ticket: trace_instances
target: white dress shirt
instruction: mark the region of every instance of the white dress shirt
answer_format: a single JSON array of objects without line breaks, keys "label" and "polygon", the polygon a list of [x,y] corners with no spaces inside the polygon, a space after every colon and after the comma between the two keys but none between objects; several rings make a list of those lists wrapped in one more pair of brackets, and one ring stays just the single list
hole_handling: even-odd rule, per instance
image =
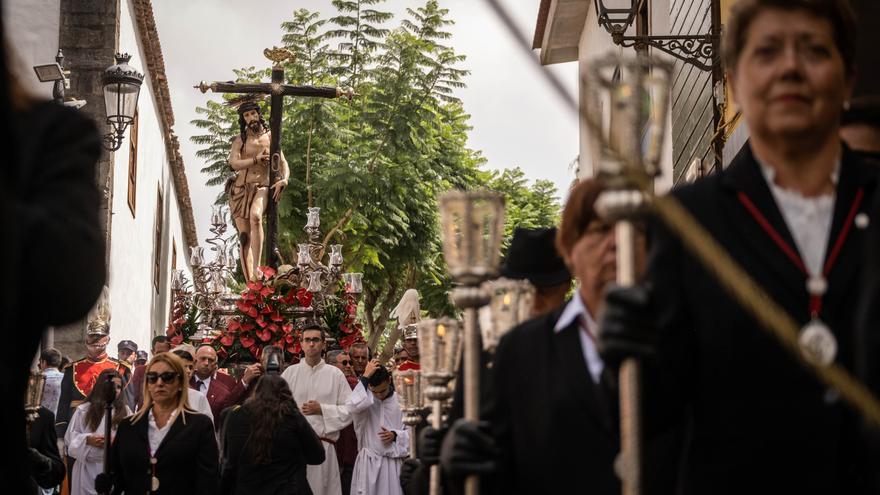
[{"label": "white dress shirt", "polygon": [[210,384],[213,378],[213,375],[208,377],[209,378],[201,379],[197,376],[199,375],[194,375],[195,384],[198,388],[199,382],[203,382],[203,386],[200,388],[196,389],[204,394],[208,394],[207,393],[210,387]]},{"label": "white dress shirt", "polygon": [[213,424],[214,421],[213,414],[208,400],[205,394],[189,387],[187,387],[189,407],[199,413],[208,416],[211,420]]},{"label": "white dress shirt", "polygon": [[177,411],[172,412],[164,427],[160,428],[157,425],[152,408],[151,408],[148,414],[148,433],[151,455],[155,457],[157,451],[162,442],[170,429],[176,418]]},{"label": "white dress shirt", "polygon": [[579,293],[576,291],[573,297],[565,307],[554,327],[554,332],[558,333],[582,317],[586,324],[589,335],[584,330],[579,328],[578,333],[585,362],[592,379],[595,383],[599,383],[601,374],[604,368],[604,364],[599,353],[594,339],[598,334],[598,326],[583,301]]},{"label": "white dress shirt", "polygon": [[[797,192],[782,188],[774,182],[776,170],[761,163],[762,171],[777,205],[795,242],[797,250],[810,275],[815,276],[822,275],[823,268],[833,217],[835,198],[835,193],[812,197],[806,197]],[[832,183],[836,186],[838,182],[840,163],[838,162],[831,177]]]}]

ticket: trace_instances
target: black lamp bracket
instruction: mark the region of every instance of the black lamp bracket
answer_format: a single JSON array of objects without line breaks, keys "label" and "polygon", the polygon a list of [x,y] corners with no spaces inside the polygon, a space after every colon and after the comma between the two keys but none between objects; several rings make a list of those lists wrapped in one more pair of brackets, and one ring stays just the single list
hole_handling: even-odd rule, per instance
[{"label": "black lamp bracket", "polygon": [[611,32],[614,43],[624,47],[634,47],[638,50],[647,47],[652,47],[686,63],[691,64],[703,71],[711,71],[718,62],[716,47],[718,43],[718,37],[710,34],[696,35],[656,35],[626,36],[621,32]]}]

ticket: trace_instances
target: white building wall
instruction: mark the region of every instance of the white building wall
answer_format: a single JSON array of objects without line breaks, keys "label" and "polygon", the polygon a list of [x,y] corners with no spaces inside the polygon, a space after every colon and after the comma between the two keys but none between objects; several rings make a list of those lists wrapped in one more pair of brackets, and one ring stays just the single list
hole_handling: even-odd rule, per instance
[{"label": "white building wall", "polygon": [[26,89],[34,94],[51,100],[53,84],[39,82],[32,66],[53,63],[58,50],[60,26],[60,0],[4,0],[3,5],[3,16],[6,35],[14,53],[10,65],[16,76]]},{"label": "white building wall", "polygon": [[[165,146],[164,136],[149,74],[145,76],[138,103],[139,125],[138,131],[136,208],[133,216],[128,204],[128,170],[130,146],[130,130],[126,132],[125,141],[115,157],[113,208],[109,281],[112,316],[110,349],[114,350],[117,342],[124,339],[135,341],[141,349],[148,349],[153,336],[164,332],[168,320],[172,245],[176,243],[178,268],[186,268],[187,257],[180,214]],[[125,0],[120,3],[120,16],[119,51],[133,55],[129,65],[146,72],[143,48],[139,38],[131,4]],[[157,196],[160,189],[162,194],[163,238],[160,246],[155,246]],[[153,278],[154,256],[156,248],[160,250],[159,291],[154,287]]]}]

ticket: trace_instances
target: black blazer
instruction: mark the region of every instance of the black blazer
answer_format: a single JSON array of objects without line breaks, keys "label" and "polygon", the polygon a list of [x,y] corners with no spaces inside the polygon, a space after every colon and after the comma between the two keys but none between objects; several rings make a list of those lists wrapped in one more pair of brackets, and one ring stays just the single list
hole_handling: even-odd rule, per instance
[{"label": "black blazer", "polygon": [[275,432],[271,449],[271,462],[263,465],[254,464],[248,442],[251,431],[251,418],[246,409],[237,407],[227,410],[223,436],[223,461],[220,495],[240,494],[245,495],[312,495],[306,476],[306,465],[317,465],[325,462],[325,451],[321,442],[307,421],[298,409],[294,409],[292,414],[286,417]]},{"label": "black blazer", "polygon": [[618,495],[621,489],[612,468],[619,444],[609,392],[591,380],[583,355],[576,322],[556,334],[553,329],[562,311],[558,310],[528,321],[513,329],[501,339],[497,348],[493,375],[496,394],[493,410],[485,416],[492,422],[493,433],[502,453],[502,468],[497,480],[498,493],[537,493],[568,492],[574,487],[582,488],[584,493]]},{"label": "black blazer", "polygon": [[[657,225],[647,276],[653,285],[661,345],[658,367],[648,373],[646,418],[651,431],[662,431],[664,421],[687,417],[688,433],[684,457],[683,494],[796,493],[800,494],[859,493],[864,474],[854,416],[763,329],[682,246],[676,237]],[[672,192],[686,208],[770,296],[802,326],[810,319],[805,277],[768,236],[737,197],[743,191],[792,248],[797,248],[749,146],[745,146],[727,170]],[[837,362],[851,370],[853,365],[854,303],[858,297],[861,254],[866,231],[854,225],[828,278],[829,285],[820,317],[833,331],[839,343]],[[859,212],[868,210],[874,196],[878,170],[861,161],[846,149],[841,164],[829,244],[835,241],[860,187],[865,194]]]},{"label": "black blazer", "polygon": [[[156,471],[160,484],[157,494],[174,495],[178,494],[197,495],[216,495],[219,475],[218,460],[219,456],[212,422],[206,415],[184,412],[177,417],[155,454],[157,460]],[[111,454],[115,481],[114,494],[139,495],[149,493],[151,482],[148,431],[148,419],[145,415],[136,423],[132,424],[132,417],[127,418],[119,425]]]},{"label": "black blazer", "polygon": [[31,474],[33,482],[41,488],[50,488],[60,485],[65,475],[65,468],[58,449],[57,440],[54,424],[54,414],[48,409],[44,407],[39,407],[38,418],[28,426],[29,440],[29,446],[50,460],[50,467],[48,471],[34,472],[32,465]]}]

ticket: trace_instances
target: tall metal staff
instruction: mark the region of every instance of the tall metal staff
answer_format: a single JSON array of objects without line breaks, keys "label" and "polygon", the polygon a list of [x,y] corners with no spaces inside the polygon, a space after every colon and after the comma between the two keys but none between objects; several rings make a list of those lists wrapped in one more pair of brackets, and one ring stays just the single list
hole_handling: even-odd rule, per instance
[{"label": "tall metal staff", "polygon": [[[111,453],[112,445],[112,418],[113,404],[116,398],[117,393],[112,375],[107,377],[107,380],[102,384],[105,401],[105,420],[104,443],[104,452],[103,473],[112,479]],[[109,495],[112,490],[108,490],[102,495]]]},{"label": "tall metal staff", "polygon": [[[477,309],[489,302],[490,296],[481,285],[486,279],[496,276],[499,264],[501,239],[504,229],[504,200],[500,195],[486,191],[451,191],[440,197],[440,204],[444,257],[450,274],[458,286],[452,290],[452,301],[464,311],[464,419],[475,422],[479,420],[479,406],[480,350]],[[474,475],[465,480],[465,495],[476,495],[479,491],[479,477]]]},{"label": "tall metal staff", "polygon": [[[624,287],[635,285],[637,277],[636,251],[638,242],[635,225],[643,215],[647,207],[647,199],[633,179],[639,176],[644,178],[657,176],[666,127],[666,105],[671,68],[669,64],[643,57],[629,58],[611,56],[593,63],[591,76],[592,88],[590,105],[597,109],[600,98],[609,103],[610,115],[607,140],[594,134],[592,143],[603,152],[598,174],[606,182],[606,187],[597,200],[597,212],[606,222],[616,222],[617,284]],[[621,451],[616,468],[621,481],[624,495],[642,494],[642,444],[640,395],[641,391],[640,362],[630,357],[622,362],[619,372],[619,388]],[[611,156],[620,156],[633,166],[627,165]],[[591,113],[593,119],[603,115],[601,111]],[[596,128],[603,129],[602,122],[596,122]]]}]

